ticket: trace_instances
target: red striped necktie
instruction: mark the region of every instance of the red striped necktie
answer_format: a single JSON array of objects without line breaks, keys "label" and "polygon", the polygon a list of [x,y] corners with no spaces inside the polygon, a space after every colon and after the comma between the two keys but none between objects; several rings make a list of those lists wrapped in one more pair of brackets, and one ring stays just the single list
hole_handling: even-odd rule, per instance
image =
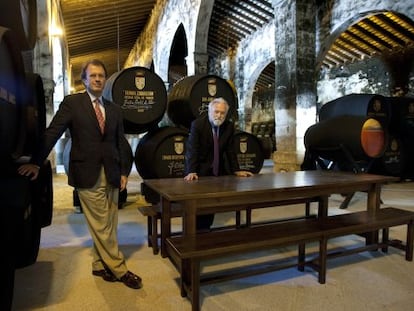
[{"label": "red striped necktie", "polygon": [[100,128],[102,135],[104,132],[105,124],[105,120],[102,112],[100,106],[101,104],[99,99],[97,97],[94,101],[94,108],[95,112]]}]

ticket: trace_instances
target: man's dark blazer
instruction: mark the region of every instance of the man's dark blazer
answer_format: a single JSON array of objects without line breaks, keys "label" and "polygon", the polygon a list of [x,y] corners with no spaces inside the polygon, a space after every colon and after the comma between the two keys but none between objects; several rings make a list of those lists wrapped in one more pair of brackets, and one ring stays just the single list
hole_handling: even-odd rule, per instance
[{"label": "man's dark blazer", "polygon": [[[212,170],[212,166],[214,155],[214,144],[213,139],[212,128],[207,112],[192,122],[189,137],[186,146],[185,169],[185,176],[189,173],[196,173],[202,176],[208,176],[213,175]],[[239,169],[237,158],[235,152],[232,147],[232,141],[234,134],[234,124],[227,120],[219,127],[219,139],[220,161],[219,175],[231,174]],[[228,170],[230,167],[230,173]]]},{"label": "man's dark blazer", "polygon": [[67,129],[69,129],[72,141],[69,161],[68,184],[76,188],[89,188],[95,185],[103,164],[105,171],[107,180],[113,187],[119,187],[121,174],[126,176],[129,174],[126,154],[124,154],[127,148],[122,148],[122,144],[127,143],[123,137],[124,133],[122,112],[119,106],[103,98],[103,102],[105,109],[105,127],[104,134],[101,133],[99,126],[89,94],[85,92],[79,94],[69,95],[65,97],[45,133],[42,145],[38,151],[32,156],[32,162],[40,166],[46,158],[58,140]]}]

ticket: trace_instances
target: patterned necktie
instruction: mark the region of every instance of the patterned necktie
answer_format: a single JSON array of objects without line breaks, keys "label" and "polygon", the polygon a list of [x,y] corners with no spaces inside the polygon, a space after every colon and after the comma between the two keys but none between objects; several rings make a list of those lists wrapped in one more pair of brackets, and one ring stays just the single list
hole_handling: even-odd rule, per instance
[{"label": "patterned necktie", "polygon": [[94,106],[95,113],[99,124],[102,135],[104,133],[105,121],[103,114],[100,108],[100,101],[98,98],[94,100],[95,105]]},{"label": "patterned necktie", "polygon": [[219,142],[218,127],[214,125],[213,132],[214,151],[213,166],[213,174],[216,176],[218,176],[219,172]]}]

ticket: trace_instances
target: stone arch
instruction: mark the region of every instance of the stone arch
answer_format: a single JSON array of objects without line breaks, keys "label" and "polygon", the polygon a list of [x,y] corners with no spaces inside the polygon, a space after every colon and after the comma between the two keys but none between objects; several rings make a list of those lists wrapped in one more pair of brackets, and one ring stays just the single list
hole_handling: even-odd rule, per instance
[{"label": "stone arch", "polygon": [[269,59],[263,59],[256,63],[255,65],[256,65],[251,72],[248,80],[247,80],[245,85],[246,89],[245,96],[245,100],[246,100],[250,99],[250,106],[246,105],[250,108],[251,108],[251,99],[252,97],[254,92],[254,88],[260,75],[267,66],[271,63],[275,61],[275,60],[276,59],[273,58]]},{"label": "stone arch", "polygon": [[247,111],[251,110],[254,87],[261,73],[268,64],[275,61],[275,32],[274,23],[270,23],[270,24],[246,39],[242,42],[240,47],[237,51],[236,59],[240,66],[235,66],[240,69],[236,76],[237,78],[235,82],[237,88],[242,91],[238,92],[239,102],[239,113],[246,115]]},{"label": "stone arch", "polygon": [[345,0],[334,0],[329,14],[331,22],[330,21],[331,27],[330,32],[334,31],[343,24],[359,15],[365,15],[365,12],[378,12],[378,13],[386,11],[403,12],[408,17],[412,19],[414,18],[414,8],[410,2],[411,1],[397,1],[393,0],[371,1],[362,1],[358,2],[358,6],[356,7],[355,1]]},{"label": "stone arch", "polygon": [[174,39],[171,46],[169,61],[168,76],[168,82],[170,87],[178,80],[187,75],[187,64],[186,64],[188,53],[188,48],[186,34],[184,28],[182,24],[180,24],[174,36]]},{"label": "stone arch", "polygon": [[213,11],[214,1],[201,1],[200,8],[198,14],[197,23],[195,31],[195,41],[193,59],[194,69],[193,73],[207,73],[208,56],[207,51],[207,45],[208,39],[209,27],[212,11]]},{"label": "stone arch", "polygon": [[[275,61],[275,60],[276,59],[273,58],[269,59],[263,59],[259,62],[255,64],[255,68],[251,71],[249,78],[246,82],[245,87],[244,105],[243,107],[245,112],[251,110],[252,110],[253,96],[255,87],[258,79],[261,74],[266,67],[271,63]],[[249,130],[249,125],[251,121],[252,120],[246,120],[245,118],[246,130]]]},{"label": "stone arch", "polygon": [[337,27],[335,29],[321,44],[321,47],[317,55],[316,60],[317,70],[328,52],[330,48],[337,38],[350,27],[355,24],[365,19],[370,16],[374,16],[383,13],[388,12],[392,12],[398,15],[404,15],[397,12],[386,10],[376,10],[372,11],[368,11],[359,13],[345,21],[344,23]]},{"label": "stone arch", "polygon": [[156,71],[161,78],[166,82],[168,79],[168,73],[170,53],[174,38],[179,26],[182,25],[186,35],[188,50],[187,66],[188,74],[192,74],[193,70],[193,62],[191,57],[194,53],[195,39],[195,27],[196,23],[195,19],[198,17],[200,3],[196,3],[190,0],[172,0],[167,3],[163,10],[163,13],[158,22],[157,31],[155,37],[156,42],[154,44],[154,63]]}]

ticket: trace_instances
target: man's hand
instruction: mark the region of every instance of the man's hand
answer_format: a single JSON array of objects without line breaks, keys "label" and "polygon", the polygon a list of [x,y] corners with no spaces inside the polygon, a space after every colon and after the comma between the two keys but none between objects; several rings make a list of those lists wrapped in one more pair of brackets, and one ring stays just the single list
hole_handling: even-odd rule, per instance
[{"label": "man's hand", "polygon": [[236,171],[234,174],[239,177],[250,177],[254,175],[252,172],[248,171]]},{"label": "man's hand", "polygon": [[122,190],[126,189],[127,184],[128,180],[128,177],[124,175],[121,175],[120,186],[120,191],[124,191]]},{"label": "man's hand", "polygon": [[189,181],[193,180],[197,180],[198,178],[198,177],[197,173],[190,173],[184,177],[184,180]]},{"label": "man's hand", "polygon": [[30,180],[34,180],[38,177],[40,168],[39,166],[32,164],[23,164],[18,168],[18,172],[20,175],[27,176],[32,176]]}]

